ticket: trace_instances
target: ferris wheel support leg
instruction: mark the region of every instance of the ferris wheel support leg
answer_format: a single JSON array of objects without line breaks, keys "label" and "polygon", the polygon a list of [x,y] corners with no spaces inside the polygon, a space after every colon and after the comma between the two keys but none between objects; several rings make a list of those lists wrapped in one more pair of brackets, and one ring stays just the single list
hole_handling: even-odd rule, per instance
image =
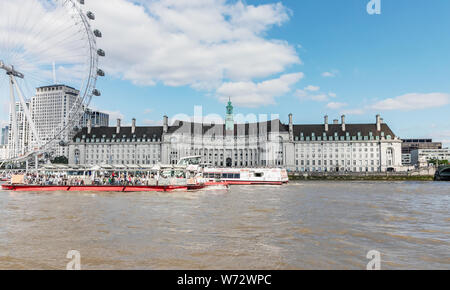
[{"label": "ferris wheel support leg", "polygon": [[23,107],[24,112],[30,127],[38,145],[39,146],[40,146],[41,142],[34,123],[31,117],[31,114],[27,106],[21,90],[16,81],[14,77],[15,76],[11,76],[17,92],[19,96],[19,99]]},{"label": "ferris wheel support leg", "polygon": [[14,90],[13,83],[14,85],[13,77],[14,76],[10,75],[10,109],[12,120],[12,133],[13,139],[12,137],[13,145],[13,149],[12,156],[16,156],[17,151],[18,147],[18,127],[17,120],[16,103],[14,94]]}]

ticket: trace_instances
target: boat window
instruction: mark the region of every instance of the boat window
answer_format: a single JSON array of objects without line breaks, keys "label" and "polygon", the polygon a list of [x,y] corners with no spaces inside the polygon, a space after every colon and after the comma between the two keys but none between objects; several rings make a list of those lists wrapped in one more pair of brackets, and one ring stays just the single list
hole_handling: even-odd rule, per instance
[{"label": "boat window", "polygon": [[240,179],[240,174],[234,174],[234,179]]},{"label": "boat window", "polygon": [[256,173],[255,172],[255,177],[263,177],[264,173],[260,172]]}]

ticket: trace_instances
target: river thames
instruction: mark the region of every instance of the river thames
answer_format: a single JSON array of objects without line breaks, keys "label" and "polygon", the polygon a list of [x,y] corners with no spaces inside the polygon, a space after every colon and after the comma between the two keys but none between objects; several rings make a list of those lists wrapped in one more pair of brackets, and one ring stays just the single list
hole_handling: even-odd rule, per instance
[{"label": "river thames", "polygon": [[0,191],[0,269],[64,269],[69,261],[66,257],[69,250],[80,251],[82,269],[366,269],[368,251],[375,250],[381,252],[381,269],[450,269],[450,183],[426,182],[313,182],[296,182],[285,186],[237,186],[224,190],[183,193],[25,193]]}]

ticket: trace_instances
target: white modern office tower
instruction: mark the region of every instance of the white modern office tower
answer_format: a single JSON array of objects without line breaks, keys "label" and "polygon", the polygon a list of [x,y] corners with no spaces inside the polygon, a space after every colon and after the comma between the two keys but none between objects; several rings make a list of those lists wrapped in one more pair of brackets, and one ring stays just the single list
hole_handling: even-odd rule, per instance
[{"label": "white modern office tower", "polygon": [[[36,95],[31,98],[31,115],[40,139],[43,143],[50,141],[60,131],[63,126],[67,124],[71,117],[70,114],[77,105],[76,103],[79,102],[79,91],[71,87],[64,85],[54,85],[41,87],[36,89]],[[52,145],[51,149],[54,157],[61,156],[68,156],[68,148],[66,147],[59,146],[59,141],[69,142],[74,136],[73,128],[67,128]],[[30,138],[31,144],[35,144],[35,139],[33,135]]]},{"label": "white modern office tower", "polygon": [[[29,141],[30,135],[30,128],[27,121],[26,123],[26,118],[22,104],[19,102],[15,103],[16,109],[15,108],[16,113],[15,120],[16,118],[16,123],[13,122],[14,118],[12,113],[10,113],[9,118],[9,124],[8,139],[7,150],[8,158],[12,158],[17,156],[24,155],[28,150],[30,145]],[[30,109],[30,102],[26,102],[26,106]]]},{"label": "white modern office tower", "polygon": [[0,161],[3,160],[8,159],[9,155],[8,157],[8,150],[7,145],[0,145]]},{"label": "white modern office tower", "polygon": [[5,127],[1,129],[1,138],[0,145],[7,145],[8,143],[9,130],[9,126],[5,126]]}]

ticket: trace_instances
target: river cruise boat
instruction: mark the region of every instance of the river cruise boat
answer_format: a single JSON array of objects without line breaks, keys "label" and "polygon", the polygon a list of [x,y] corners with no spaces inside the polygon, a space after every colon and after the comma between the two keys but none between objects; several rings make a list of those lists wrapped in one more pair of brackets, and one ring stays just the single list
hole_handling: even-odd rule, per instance
[{"label": "river cruise boat", "polygon": [[62,165],[47,165],[37,171],[24,174],[16,174],[12,176],[8,183],[2,185],[2,190],[37,192],[66,191],[92,191],[115,192],[159,192],[190,191],[208,188],[220,189],[224,189],[228,188],[228,183],[221,181],[213,181],[205,179],[202,174],[198,171],[198,166],[180,165],[158,165],[151,167],[144,168],[139,166],[107,165],[97,165],[90,168],[81,166],[70,167]]},{"label": "river cruise boat", "polygon": [[201,156],[193,156],[191,157],[186,157],[181,159],[179,163],[181,165],[198,166],[202,168],[202,170],[198,169],[199,172],[202,172],[204,178],[211,182],[218,181],[226,182],[231,185],[282,185],[289,182],[287,170],[280,168],[219,168],[209,167],[208,164],[201,164]]}]

